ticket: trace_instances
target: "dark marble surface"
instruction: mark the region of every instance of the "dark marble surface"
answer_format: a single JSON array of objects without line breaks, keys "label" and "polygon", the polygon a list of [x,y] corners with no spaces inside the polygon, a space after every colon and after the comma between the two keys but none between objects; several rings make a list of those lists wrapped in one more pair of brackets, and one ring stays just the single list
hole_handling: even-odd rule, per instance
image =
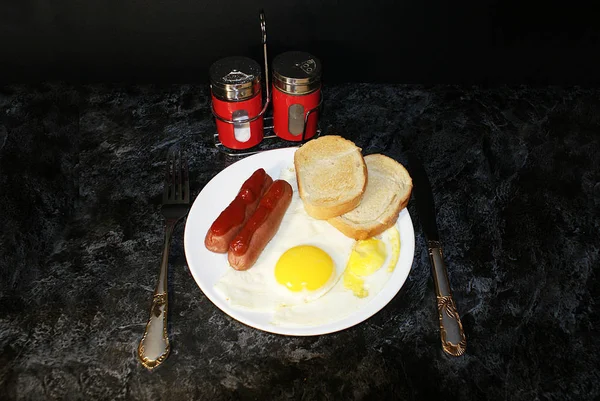
[{"label": "dark marble surface", "polygon": [[403,288],[389,305],[361,325],[330,335],[301,338],[272,335],[244,326],[218,310],[201,292],[188,271],[182,244],[183,225],[178,227],[171,251],[172,354],[162,367],[148,373],[136,360],[136,347],[142,334],[157,273],[163,232],[159,205],[166,150],[178,142],[188,156],[195,194],[217,173],[235,160],[219,153],[212,145],[213,126],[205,86],[101,86],[73,87],[56,83],[36,86],[6,86],[0,89],[0,400],[142,400],[283,400],[394,399],[417,400],[592,400],[600,398],[599,294],[600,91],[575,88],[472,88],[396,86],[356,84],[325,87],[324,130],[353,139],[367,153],[383,152],[404,162],[406,150],[418,151],[430,175],[439,212],[438,221],[453,289],[468,337],[468,351],[462,358],[447,358],[441,351],[429,264],[413,202],[408,207],[416,225],[416,248],[412,270]]}]

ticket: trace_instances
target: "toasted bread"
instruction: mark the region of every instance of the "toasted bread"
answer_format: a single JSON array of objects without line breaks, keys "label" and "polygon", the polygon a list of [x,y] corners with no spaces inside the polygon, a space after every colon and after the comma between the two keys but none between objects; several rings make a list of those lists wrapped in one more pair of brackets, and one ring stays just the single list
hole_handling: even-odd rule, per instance
[{"label": "toasted bread", "polygon": [[395,224],[401,210],[407,206],[412,190],[412,180],[407,170],[399,163],[385,155],[373,154],[364,157],[368,172],[368,184],[360,203],[356,208],[345,214],[328,220],[331,224],[348,237],[356,239],[367,239],[383,232]]},{"label": "toasted bread", "polygon": [[299,194],[307,214],[316,219],[328,219],[339,216],[352,210],[359,204],[367,185],[367,169],[359,147],[352,142],[339,136],[328,135],[310,141],[303,145],[295,152],[294,161]]}]

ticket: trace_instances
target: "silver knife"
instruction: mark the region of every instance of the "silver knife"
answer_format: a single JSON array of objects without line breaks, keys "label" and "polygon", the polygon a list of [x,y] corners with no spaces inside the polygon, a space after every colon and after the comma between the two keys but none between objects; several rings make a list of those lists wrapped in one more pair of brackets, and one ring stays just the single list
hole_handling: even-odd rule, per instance
[{"label": "silver knife", "polygon": [[447,354],[454,356],[460,356],[466,352],[466,338],[460,318],[453,297],[446,267],[444,263],[442,248],[437,229],[435,206],[431,186],[424,168],[416,155],[409,153],[408,158],[411,176],[413,181],[413,194],[415,198],[416,207],[428,248],[436,294],[442,347]]}]

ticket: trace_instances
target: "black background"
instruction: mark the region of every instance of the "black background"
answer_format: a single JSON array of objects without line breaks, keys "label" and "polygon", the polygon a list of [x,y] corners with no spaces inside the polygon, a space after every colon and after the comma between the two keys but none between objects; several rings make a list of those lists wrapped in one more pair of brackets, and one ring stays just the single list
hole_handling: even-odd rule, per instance
[{"label": "black background", "polygon": [[206,82],[209,65],[218,58],[231,55],[247,55],[261,62],[261,53],[258,11],[263,7],[266,13],[270,58],[283,51],[293,49],[311,52],[323,61],[325,82],[450,83],[534,83],[595,84],[599,83],[596,60],[599,32],[597,16],[588,5],[581,2],[503,1],[469,1],[417,0],[390,2],[380,0],[342,1],[265,0],[261,2],[242,1],[138,0],[55,0],[2,1],[0,11],[0,72],[2,81],[23,82],[46,80],[61,80],[77,82]]}]

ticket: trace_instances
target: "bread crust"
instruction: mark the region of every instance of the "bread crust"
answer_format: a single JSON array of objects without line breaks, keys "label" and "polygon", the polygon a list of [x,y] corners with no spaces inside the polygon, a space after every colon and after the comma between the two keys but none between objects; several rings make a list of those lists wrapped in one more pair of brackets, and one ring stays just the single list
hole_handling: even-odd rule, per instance
[{"label": "bread crust", "polygon": [[402,209],[403,209],[407,206],[410,196],[410,194],[405,200],[398,204],[393,213],[387,216],[388,217],[377,225],[369,227],[364,227],[356,226],[342,216],[338,216],[334,218],[328,219],[329,223],[345,235],[350,238],[358,240],[362,240],[370,238],[380,234],[395,225]]},{"label": "bread crust", "polygon": [[[359,204],[365,189],[363,188],[360,195],[354,198],[347,202],[341,204],[335,205],[329,207],[321,206],[315,206],[308,202],[304,202],[304,208],[308,215],[316,219],[321,220],[325,220],[340,216],[356,208]],[[299,192],[301,191],[299,188]]]}]

